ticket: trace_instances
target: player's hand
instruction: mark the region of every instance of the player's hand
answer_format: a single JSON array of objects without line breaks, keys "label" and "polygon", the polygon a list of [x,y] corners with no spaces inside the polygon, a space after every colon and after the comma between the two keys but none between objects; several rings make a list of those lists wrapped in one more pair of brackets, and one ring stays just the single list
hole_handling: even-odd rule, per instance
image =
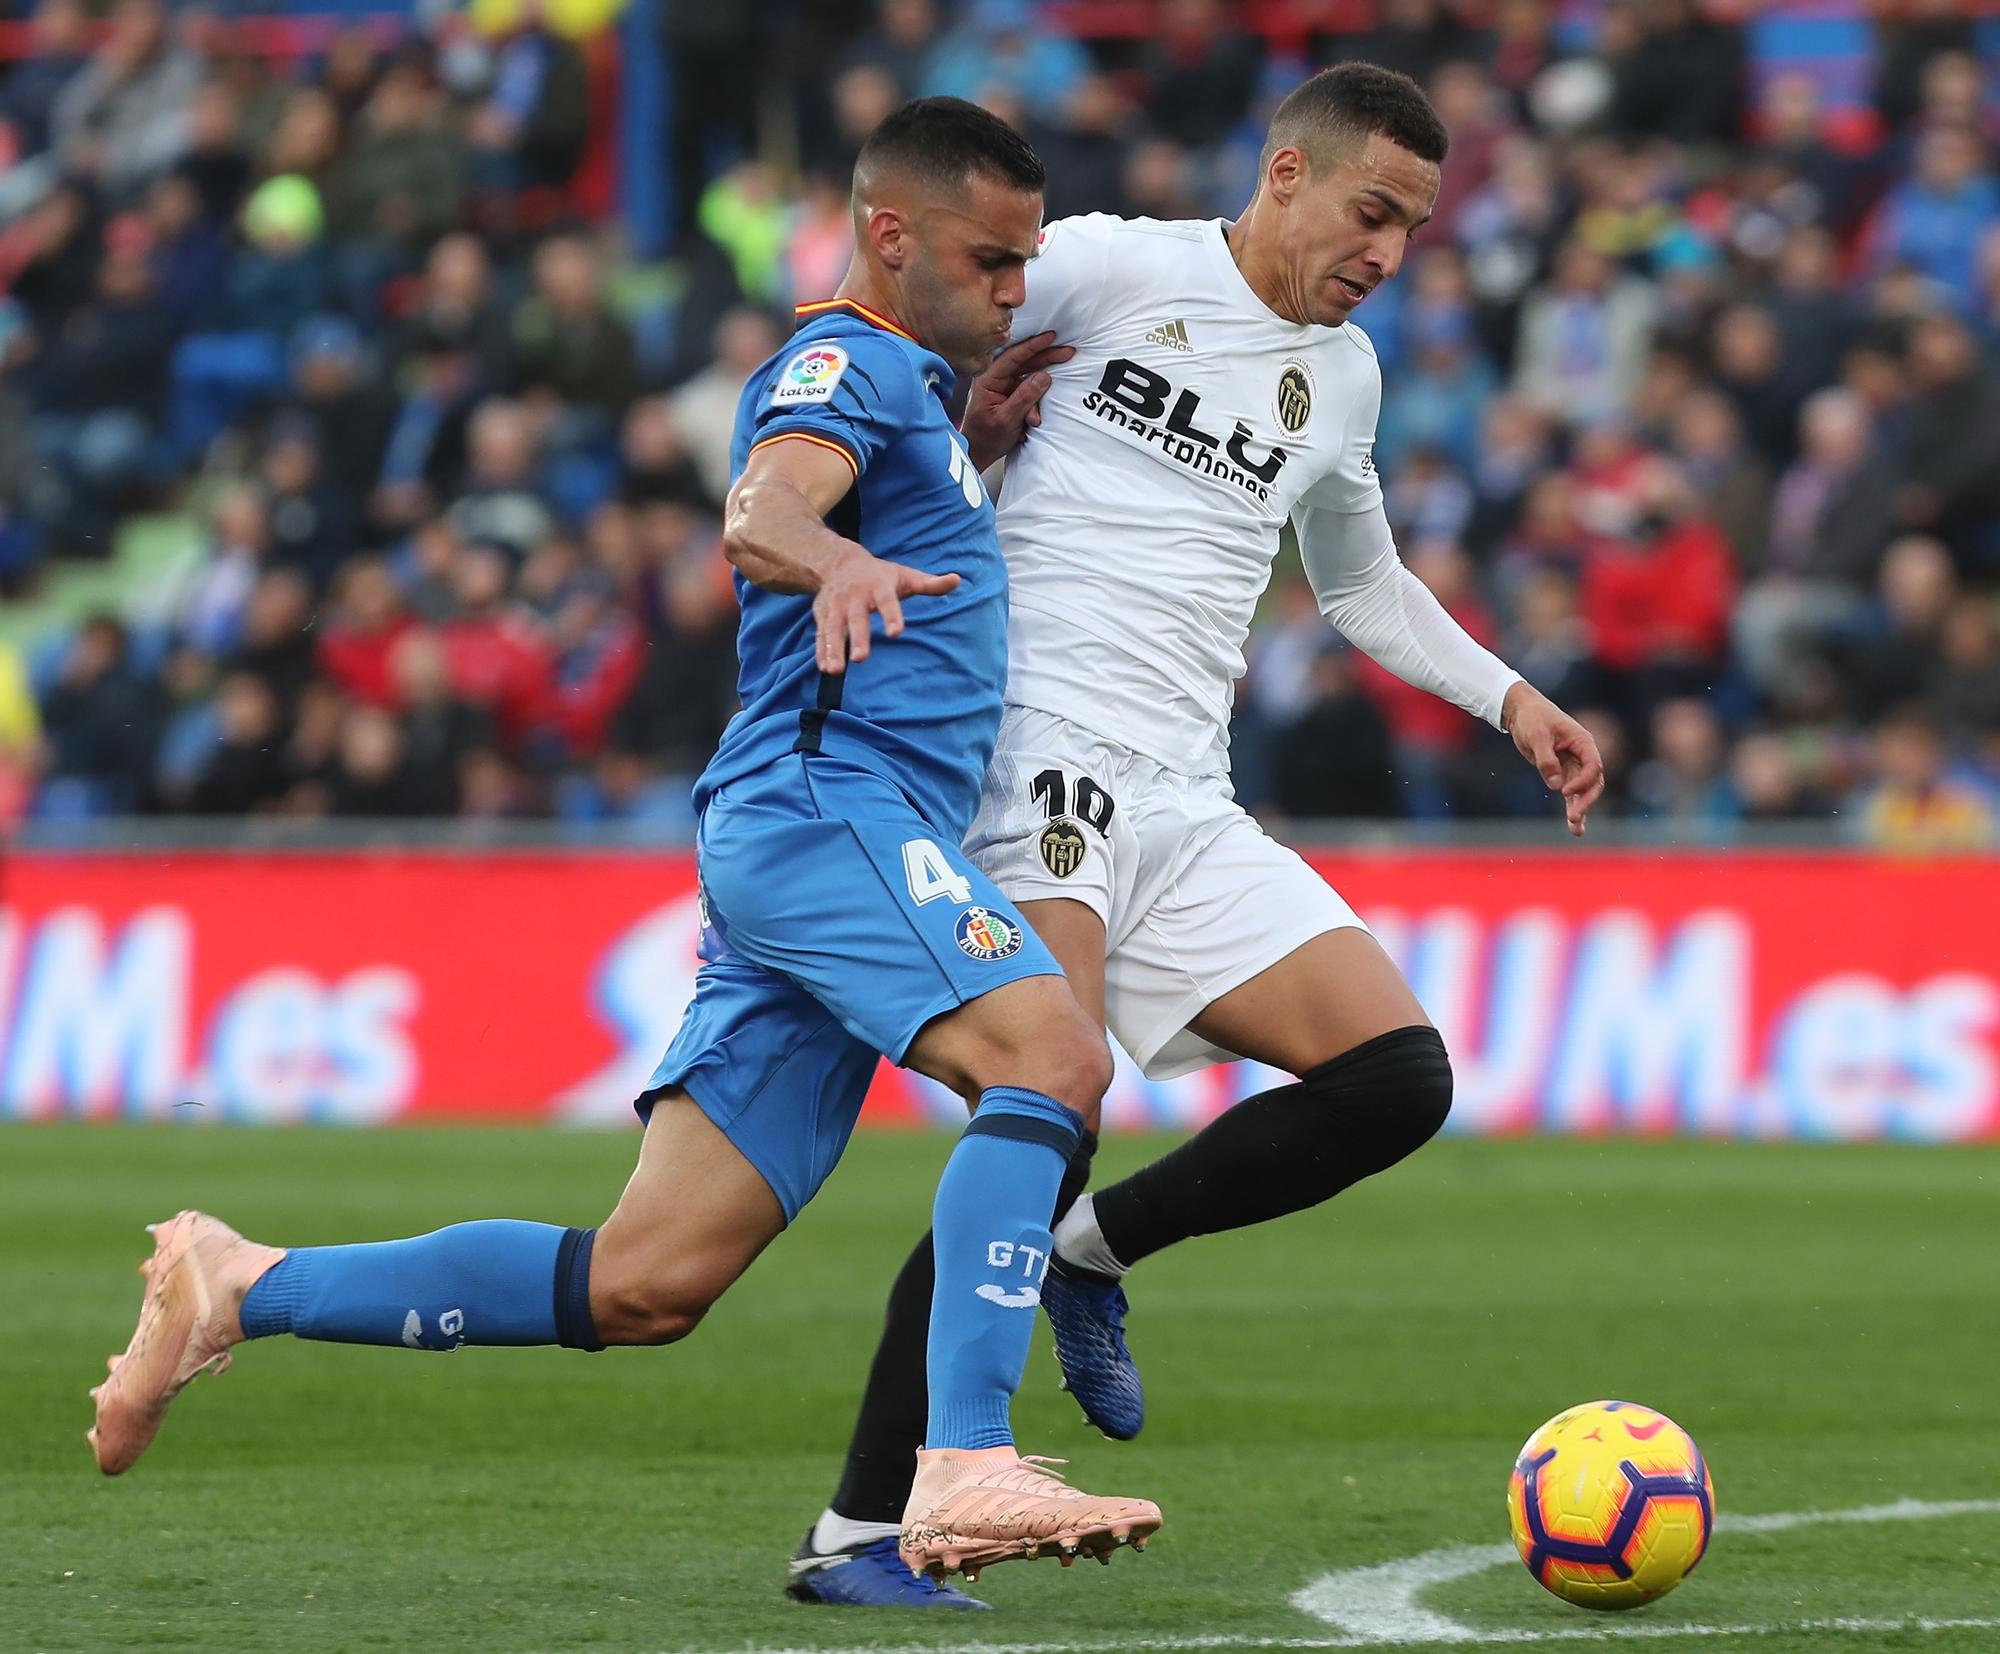
[{"label": "player's hand", "polygon": [[1597,744],[1586,728],[1523,680],[1511,686],[1503,703],[1502,722],[1520,752],[1540,774],[1550,789],[1562,795],[1570,834],[1581,837],[1586,829],[1588,812],[1605,790],[1604,768]]},{"label": "player's hand", "polygon": [[1040,421],[1039,402],[1051,383],[1047,368],[1069,361],[1076,353],[1073,347],[1057,344],[1054,331],[1045,331],[1018,341],[1001,351],[971,385],[961,429],[975,467],[982,470],[1011,452]]},{"label": "player's hand", "polygon": [[822,574],[812,609],[817,626],[817,663],[820,670],[833,676],[843,673],[848,663],[866,659],[870,650],[873,614],[881,614],[885,636],[896,637],[904,628],[901,599],[915,595],[944,595],[961,583],[956,573],[928,574],[908,566],[875,557],[857,545]]}]

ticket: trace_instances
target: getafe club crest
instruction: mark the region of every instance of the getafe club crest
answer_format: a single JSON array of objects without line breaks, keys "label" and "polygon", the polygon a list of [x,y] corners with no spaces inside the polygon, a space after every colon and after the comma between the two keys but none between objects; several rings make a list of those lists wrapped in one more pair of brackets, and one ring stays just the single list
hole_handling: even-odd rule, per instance
[{"label": "getafe club crest", "polygon": [[979,906],[971,906],[960,915],[955,925],[955,939],[962,952],[972,959],[987,962],[1003,960],[1018,954],[1024,943],[1024,932],[1006,917]]},{"label": "getafe club crest", "polygon": [[1310,418],[1312,407],[1312,380],[1309,369],[1301,362],[1287,362],[1281,373],[1276,392],[1275,409],[1280,423],[1287,433],[1296,436],[1303,431]]},{"label": "getafe club crest", "polygon": [[1059,819],[1050,822],[1039,836],[1039,851],[1043,863],[1054,877],[1065,880],[1080,866],[1087,852],[1087,841],[1079,828],[1071,821]]}]

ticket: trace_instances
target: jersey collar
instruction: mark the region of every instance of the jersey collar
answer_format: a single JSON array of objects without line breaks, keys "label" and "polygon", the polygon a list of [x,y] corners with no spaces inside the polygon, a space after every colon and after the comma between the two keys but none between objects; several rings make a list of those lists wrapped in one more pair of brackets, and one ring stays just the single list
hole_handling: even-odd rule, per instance
[{"label": "jersey collar", "polygon": [[890,319],[852,299],[844,297],[799,304],[794,309],[800,325],[834,311],[843,310],[856,314],[874,326],[916,344],[921,343],[904,328]]}]

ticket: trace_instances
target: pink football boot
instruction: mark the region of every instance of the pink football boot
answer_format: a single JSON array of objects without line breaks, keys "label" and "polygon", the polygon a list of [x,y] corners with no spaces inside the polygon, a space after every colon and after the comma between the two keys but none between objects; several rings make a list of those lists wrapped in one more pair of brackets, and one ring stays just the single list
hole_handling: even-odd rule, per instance
[{"label": "pink football boot", "polygon": [[1000,1561],[1057,1555],[1065,1567],[1084,1554],[1108,1564],[1112,1550],[1125,1543],[1140,1551],[1163,1521],[1158,1506],[1143,1499],[1092,1496],[1072,1487],[1048,1467],[1066,1461],[1021,1456],[1010,1446],[978,1450],[935,1449],[919,1451],[917,1474],[905,1512],[899,1544],[900,1557],[913,1570],[942,1580],[960,1569],[970,1581],[984,1568]]},{"label": "pink football boot", "polygon": [[152,1442],[174,1397],[197,1375],[225,1370],[230,1364],[229,1346],[241,1340],[240,1304],[249,1289],[285,1252],[251,1243],[216,1218],[184,1210],[166,1223],[148,1226],[156,1241],[153,1256],[139,1267],[147,1280],[137,1326],[125,1353],[109,1359],[110,1376],[89,1392],[96,1405],[96,1425],[86,1434],[102,1472],[115,1476],[130,1468]]}]

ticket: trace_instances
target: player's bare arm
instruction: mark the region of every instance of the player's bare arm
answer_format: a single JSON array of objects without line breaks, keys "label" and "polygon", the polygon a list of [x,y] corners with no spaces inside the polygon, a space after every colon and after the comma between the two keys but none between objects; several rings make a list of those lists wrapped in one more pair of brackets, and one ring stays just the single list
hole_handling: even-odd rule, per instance
[{"label": "player's bare arm", "polygon": [[1040,422],[1040,403],[1051,382],[1048,369],[1073,359],[1075,348],[1058,342],[1054,331],[1046,331],[1024,338],[998,354],[971,386],[961,427],[973,464],[982,471],[1012,452]]},{"label": "player's bare arm", "polygon": [[1550,789],[1563,797],[1568,828],[1573,836],[1584,836],[1589,811],[1605,789],[1604,766],[1596,742],[1587,729],[1525,680],[1518,680],[1508,691],[1502,706],[1501,725],[1521,753],[1543,778]]},{"label": "player's bare arm", "polygon": [[902,598],[914,595],[944,595],[960,584],[957,574],[933,575],[873,556],[860,544],[834,532],[823,520],[855,484],[854,466],[844,453],[816,441],[801,439],[768,442],[753,451],[726,504],[723,547],[729,561],[756,585],[778,593],[814,596],[819,669],[833,675],[869,655],[873,614],[881,613],[886,636],[903,631]]}]

